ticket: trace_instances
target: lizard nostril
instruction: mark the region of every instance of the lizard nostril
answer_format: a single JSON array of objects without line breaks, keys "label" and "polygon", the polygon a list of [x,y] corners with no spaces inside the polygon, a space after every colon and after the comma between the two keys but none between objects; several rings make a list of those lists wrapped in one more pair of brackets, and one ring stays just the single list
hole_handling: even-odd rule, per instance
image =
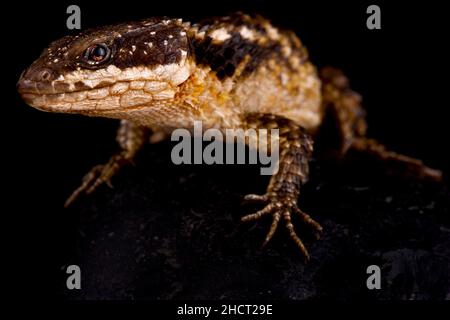
[{"label": "lizard nostril", "polygon": [[43,70],[42,72],[41,70],[40,77],[43,81],[46,81],[50,79],[51,75],[49,71],[47,70]]}]

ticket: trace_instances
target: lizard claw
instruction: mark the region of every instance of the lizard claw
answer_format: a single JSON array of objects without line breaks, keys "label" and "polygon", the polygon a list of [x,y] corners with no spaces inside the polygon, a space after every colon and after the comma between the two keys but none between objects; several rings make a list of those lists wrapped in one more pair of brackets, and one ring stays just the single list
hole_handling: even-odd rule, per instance
[{"label": "lizard claw", "polygon": [[120,166],[120,161],[121,159],[113,157],[107,164],[103,165],[98,165],[94,167],[84,176],[81,184],[69,197],[65,202],[64,207],[69,207],[82,193],[89,194],[93,193],[101,184],[105,183],[111,188],[113,187],[111,183],[111,178],[118,170]]},{"label": "lizard claw", "polygon": [[65,208],[69,207],[82,193],[90,194],[102,183],[100,180],[104,166],[105,165],[98,165],[94,167],[83,177],[81,185],[69,196],[64,205]]},{"label": "lizard claw", "polygon": [[308,251],[294,229],[291,219],[291,215],[294,211],[298,215],[303,222],[311,226],[315,231],[317,239],[322,232],[322,228],[319,223],[314,220],[300,209],[294,201],[290,202],[282,201],[276,197],[271,197],[267,194],[262,196],[256,195],[247,195],[244,200],[256,201],[261,202],[266,202],[267,204],[264,208],[252,214],[247,215],[241,218],[242,222],[258,220],[264,216],[268,215],[272,215],[272,222],[269,230],[265,238],[262,246],[264,247],[272,238],[278,226],[280,220],[283,219],[283,220],[291,238],[300,250],[306,261],[310,259]]},{"label": "lizard claw", "polygon": [[254,203],[267,203],[268,199],[268,197],[269,196],[265,195],[249,194],[244,197],[243,201],[247,203],[253,202]]}]

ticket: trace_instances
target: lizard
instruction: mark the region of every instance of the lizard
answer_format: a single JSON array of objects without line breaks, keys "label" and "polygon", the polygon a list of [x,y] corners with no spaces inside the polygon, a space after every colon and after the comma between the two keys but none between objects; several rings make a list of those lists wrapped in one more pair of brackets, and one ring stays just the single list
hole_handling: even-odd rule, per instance
[{"label": "lizard", "polygon": [[147,142],[155,142],[165,138],[176,128],[192,128],[194,121],[202,121],[203,127],[224,130],[231,128],[279,128],[279,153],[278,172],[271,176],[265,195],[249,194],[244,199],[262,204],[262,209],[242,217],[241,221],[256,221],[268,215],[273,218],[263,244],[267,244],[272,238],[281,220],[306,261],[310,259],[310,254],[295,230],[292,220],[293,215],[312,228],[319,239],[322,226],[297,205],[302,186],[307,182],[314,141],[327,115],[331,115],[336,123],[340,154],[344,155],[351,149],[366,151],[378,158],[402,164],[414,175],[440,180],[442,176],[440,171],[425,166],[422,161],[390,151],[377,141],[366,137],[367,125],[360,95],[352,90],[343,71],[329,67],[318,69],[311,61],[306,48],[294,32],[277,28],[260,15],[250,15],[239,12],[228,16],[205,19],[195,23],[167,17],[153,18],[90,29],[54,41],[21,75],[17,85],[18,92],[27,104],[42,111],[111,118],[121,120],[117,135],[119,151],[105,164],[95,166],[83,179],[80,187],[75,190],[65,203],[67,207],[82,194],[90,194],[104,183],[109,184],[112,177],[125,165],[130,163]]}]

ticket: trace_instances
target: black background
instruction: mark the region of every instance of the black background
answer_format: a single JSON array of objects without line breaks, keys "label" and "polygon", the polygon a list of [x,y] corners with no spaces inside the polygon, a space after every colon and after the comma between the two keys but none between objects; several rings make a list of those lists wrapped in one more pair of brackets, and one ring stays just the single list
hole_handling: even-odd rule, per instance
[{"label": "black background", "polygon": [[[330,65],[343,69],[351,80],[353,88],[362,94],[368,114],[369,134],[397,151],[423,159],[432,167],[441,168],[448,174],[450,159],[448,154],[450,127],[448,123],[448,50],[444,44],[448,39],[445,11],[439,2],[398,2],[362,1],[358,2],[316,1],[170,1],[128,1],[116,2],[94,1],[78,1],[82,12],[82,28],[161,15],[182,17],[186,20],[236,11],[258,12],[273,20],[274,24],[295,30],[309,50],[311,58],[318,66]],[[2,262],[11,268],[8,278],[15,290],[14,294],[35,299],[54,296],[61,280],[62,268],[71,255],[70,243],[76,235],[70,226],[74,219],[62,207],[63,202],[87,171],[95,164],[104,162],[115,149],[114,139],[117,122],[106,119],[44,113],[29,107],[22,102],[14,89],[20,73],[36,58],[49,42],[69,33],[66,27],[66,8],[72,1],[26,3],[17,1],[9,5],[2,22],[2,115],[4,172],[6,179],[5,205],[2,211],[4,229],[11,232],[5,243],[11,258]],[[369,4],[379,4],[382,12],[382,30],[368,30],[366,26],[366,9]]]}]

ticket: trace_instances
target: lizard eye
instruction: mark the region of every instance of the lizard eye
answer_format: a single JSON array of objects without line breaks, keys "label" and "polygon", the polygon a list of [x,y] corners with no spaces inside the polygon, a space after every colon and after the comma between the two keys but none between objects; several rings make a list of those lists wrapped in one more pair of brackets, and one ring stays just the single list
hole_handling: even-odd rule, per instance
[{"label": "lizard eye", "polygon": [[102,63],[106,61],[110,58],[111,54],[111,51],[108,46],[103,43],[99,43],[91,46],[87,48],[84,54],[84,58],[86,62],[92,65],[96,65]]}]

